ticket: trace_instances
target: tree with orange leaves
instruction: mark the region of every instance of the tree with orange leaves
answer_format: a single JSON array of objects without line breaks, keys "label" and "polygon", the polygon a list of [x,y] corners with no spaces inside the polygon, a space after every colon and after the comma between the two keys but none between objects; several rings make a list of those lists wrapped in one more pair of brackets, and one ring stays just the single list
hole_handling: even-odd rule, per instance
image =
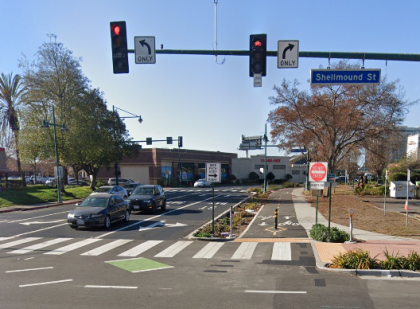
[{"label": "tree with orange leaves", "polygon": [[[391,134],[397,130],[396,126],[401,124],[410,106],[419,101],[410,102],[404,101],[404,95],[397,81],[388,81],[385,76],[378,85],[351,86],[351,85],[311,86],[309,91],[299,90],[299,82],[296,80],[292,82],[284,80],[280,86],[274,86],[275,95],[269,98],[271,104],[277,107],[269,113],[268,120],[271,124],[271,132],[272,141],[278,143],[282,149],[288,151],[296,147],[301,147],[309,150],[310,158],[314,161],[328,162],[330,172],[334,172],[339,165],[346,157],[351,156],[362,148],[369,148],[370,142]],[[358,69],[358,65],[352,65],[344,60],[331,66],[334,69]]]}]

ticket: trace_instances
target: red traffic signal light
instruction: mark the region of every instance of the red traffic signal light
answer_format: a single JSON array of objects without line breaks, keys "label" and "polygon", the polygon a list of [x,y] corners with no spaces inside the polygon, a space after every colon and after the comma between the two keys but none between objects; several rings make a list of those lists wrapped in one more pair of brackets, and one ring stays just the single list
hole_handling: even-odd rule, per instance
[{"label": "red traffic signal light", "polygon": [[119,26],[117,25],[112,25],[111,28],[113,33],[118,36],[120,35],[120,30],[121,30]]},{"label": "red traffic signal light", "polygon": [[113,70],[114,74],[125,73],[129,73],[128,55],[127,42],[127,38],[126,21],[120,21],[118,22],[111,22],[110,24],[111,36],[112,52]]},{"label": "red traffic signal light", "polygon": [[250,36],[250,55],[249,74],[251,77],[255,74],[261,74],[261,76],[266,76],[266,54],[267,52],[266,48],[267,34],[254,34]]}]

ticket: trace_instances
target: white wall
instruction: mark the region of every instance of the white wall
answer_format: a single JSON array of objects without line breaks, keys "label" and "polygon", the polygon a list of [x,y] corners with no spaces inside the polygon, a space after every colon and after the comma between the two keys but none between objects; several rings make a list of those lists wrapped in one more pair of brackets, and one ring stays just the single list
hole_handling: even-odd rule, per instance
[{"label": "white wall", "polygon": [[132,179],[136,182],[143,184],[148,184],[150,183],[149,176],[149,167],[145,166],[137,166],[133,165],[133,166],[126,165],[120,166],[121,174],[120,178]]}]

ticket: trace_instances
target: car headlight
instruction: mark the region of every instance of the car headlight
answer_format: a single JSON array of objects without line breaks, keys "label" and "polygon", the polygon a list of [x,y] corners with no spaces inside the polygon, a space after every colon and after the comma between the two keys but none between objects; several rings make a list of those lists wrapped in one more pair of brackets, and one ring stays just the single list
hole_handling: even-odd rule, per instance
[{"label": "car headlight", "polygon": [[67,216],[68,219],[73,218],[74,218],[74,213],[69,213]]},{"label": "car headlight", "polygon": [[90,217],[93,218],[98,218],[104,216],[101,214],[91,214]]}]

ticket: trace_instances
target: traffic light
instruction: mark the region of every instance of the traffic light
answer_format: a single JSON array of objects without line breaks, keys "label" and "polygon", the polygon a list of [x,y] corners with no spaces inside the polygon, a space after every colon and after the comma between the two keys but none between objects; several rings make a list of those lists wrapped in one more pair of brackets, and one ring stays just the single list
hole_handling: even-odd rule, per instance
[{"label": "traffic light", "polygon": [[178,139],[178,147],[182,147],[183,145],[183,140],[182,136],[179,136]]},{"label": "traffic light", "polygon": [[250,37],[250,63],[249,67],[250,71],[249,73],[251,77],[255,74],[261,74],[262,76],[266,76],[266,55],[267,49],[266,51],[267,34],[251,34]]},{"label": "traffic light", "polygon": [[120,21],[118,22],[111,22],[110,24],[111,36],[112,52],[113,70],[114,74],[125,73],[129,73],[128,55],[127,44],[127,40],[126,21]]},{"label": "traffic light", "polygon": [[152,145],[152,138],[148,137],[146,139],[146,144],[148,145]]},{"label": "traffic light", "polygon": [[172,144],[172,137],[167,137],[166,140],[167,140],[167,144]]}]

